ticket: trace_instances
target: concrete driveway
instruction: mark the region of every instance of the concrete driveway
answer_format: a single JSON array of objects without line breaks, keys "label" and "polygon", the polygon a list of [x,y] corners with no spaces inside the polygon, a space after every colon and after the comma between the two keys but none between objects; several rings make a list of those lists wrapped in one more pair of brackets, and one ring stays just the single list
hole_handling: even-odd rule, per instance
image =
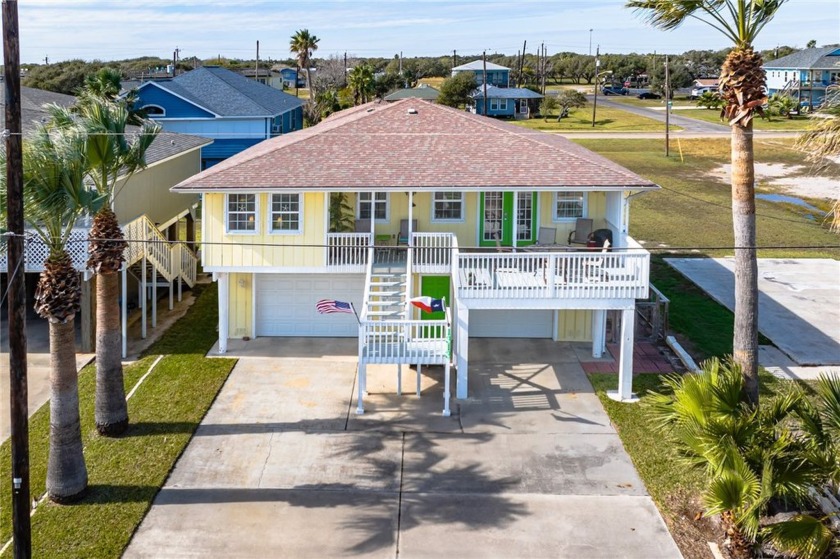
[{"label": "concrete driveway", "polygon": [[[452,417],[442,417],[442,368],[423,369],[421,398],[413,394],[415,370],[403,368],[403,385],[410,392],[396,396],[396,367],[371,367],[365,416],[355,416],[356,340],[257,339],[231,348],[238,364],[135,535],[123,557],[459,557],[599,558],[604,557],[680,557],[678,550],[642,484],[580,366],[576,353],[587,348],[538,340],[481,340],[471,344],[470,399],[455,402]],[[541,356],[528,363],[520,356]]]},{"label": "concrete driveway", "polygon": [[[840,365],[840,277],[840,261],[828,259],[758,259],[759,314],[759,331],[768,338],[785,354],[800,366]],[[666,262],[696,284],[714,299],[734,311],[734,258],[665,258]],[[778,366],[779,362],[765,362],[759,355],[762,366]],[[764,352],[772,358],[777,358],[775,353]]]}]

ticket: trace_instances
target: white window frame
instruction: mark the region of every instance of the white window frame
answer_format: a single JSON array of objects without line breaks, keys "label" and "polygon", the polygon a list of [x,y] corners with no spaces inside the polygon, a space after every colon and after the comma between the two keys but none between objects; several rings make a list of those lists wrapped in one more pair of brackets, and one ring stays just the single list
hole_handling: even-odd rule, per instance
[{"label": "white window frame", "polygon": [[501,99],[495,98],[490,98],[490,110],[499,110],[500,100]]},{"label": "white window frame", "polygon": [[[268,211],[269,219],[269,232],[273,235],[299,235],[303,233],[304,227],[304,197],[303,193],[295,192],[287,193],[274,193],[270,194]],[[294,195],[298,197],[298,208],[297,212],[274,212],[274,196],[289,196]],[[298,228],[293,230],[275,229],[275,215],[282,213],[297,213],[298,219]]]},{"label": "white window frame", "polygon": [[[375,196],[384,194],[385,198],[384,202],[385,204],[385,218],[375,218],[375,206],[382,203],[384,201],[375,201],[371,217],[375,219],[375,223],[390,223],[390,192],[358,192],[356,198],[356,219],[368,219],[361,217],[362,197],[364,195],[370,195],[374,197],[373,199],[376,200]],[[368,204],[367,200],[363,203]]]},{"label": "white window frame", "polygon": [[[552,218],[554,223],[563,223],[572,222],[581,217],[588,217],[588,192],[582,191],[576,191],[570,190],[566,191],[554,192],[552,210]],[[580,216],[558,216],[557,213],[558,199],[561,194],[582,194],[582,208]]]},{"label": "white window frame", "polygon": [[[436,223],[464,223],[466,218],[465,215],[466,201],[464,192],[440,191],[436,191],[432,193],[431,214],[431,222]],[[447,202],[451,203],[456,202],[460,203],[460,218],[436,218],[436,206],[438,202],[442,203]],[[436,197],[439,194],[455,194],[459,195],[459,199],[441,200],[437,200]]]},{"label": "white window frame", "polygon": [[502,111],[506,111],[508,108],[508,99],[504,98],[506,99],[499,99],[498,108],[498,110]]},{"label": "white window frame", "polygon": [[166,117],[166,109],[162,106],[155,104],[151,103],[145,105],[138,110],[143,111],[151,107],[158,109],[162,112],[159,113],[147,116],[152,119],[156,117]]},{"label": "white window frame", "polygon": [[[227,234],[234,235],[258,235],[260,232],[260,195],[256,193],[227,193],[224,200],[225,208],[224,216],[225,218],[225,230]],[[254,196],[254,219],[255,225],[254,230],[243,230],[231,229],[230,224],[230,196]],[[250,213],[248,212],[240,212],[243,213]]]}]

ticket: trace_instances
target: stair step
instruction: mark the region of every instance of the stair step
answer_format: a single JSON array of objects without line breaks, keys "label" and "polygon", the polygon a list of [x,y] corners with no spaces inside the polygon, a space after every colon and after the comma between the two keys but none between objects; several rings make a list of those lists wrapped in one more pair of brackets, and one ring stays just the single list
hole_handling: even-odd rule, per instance
[{"label": "stair step", "polygon": [[406,283],[397,281],[391,281],[389,282],[371,282],[370,288],[379,287],[405,287]]},{"label": "stair step", "polygon": [[396,311],[390,310],[392,311],[368,311],[366,316],[373,317],[396,317],[401,318],[403,314],[401,311]]},{"label": "stair step", "polygon": [[368,301],[368,307],[374,307],[372,306],[381,307],[386,307],[403,306],[405,302],[397,301]]}]

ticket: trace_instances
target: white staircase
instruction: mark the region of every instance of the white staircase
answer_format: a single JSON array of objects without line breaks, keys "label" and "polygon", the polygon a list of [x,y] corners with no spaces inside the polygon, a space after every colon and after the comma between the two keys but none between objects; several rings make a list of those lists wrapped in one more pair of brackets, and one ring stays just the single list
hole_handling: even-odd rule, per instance
[{"label": "white staircase", "polygon": [[365,316],[369,319],[374,321],[389,320],[401,320],[406,318],[406,294],[407,284],[405,271],[372,272],[366,300]]}]

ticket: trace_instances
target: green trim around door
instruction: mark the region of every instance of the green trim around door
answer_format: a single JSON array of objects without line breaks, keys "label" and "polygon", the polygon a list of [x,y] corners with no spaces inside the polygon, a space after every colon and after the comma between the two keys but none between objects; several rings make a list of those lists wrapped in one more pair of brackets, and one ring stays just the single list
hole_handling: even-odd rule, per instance
[{"label": "green trim around door", "polygon": [[[530,224],[530,238],[517,240],[517,246],[526,246],[534,244],[537,240],[538,192],[510,192],[492,191],[490,192],[482,192],[480,196],[479,221],[479,246],[492,247],[498,244],[508,247],[513,246],[514,226],[515,222],[525,222]],[[514,195],[521,197],[517,206],[517,216],[514,216]],[[530,202],[530,212],[523,208],[526,202]],[[491,231],[497,231],[496,236],[492,235]]]}]

